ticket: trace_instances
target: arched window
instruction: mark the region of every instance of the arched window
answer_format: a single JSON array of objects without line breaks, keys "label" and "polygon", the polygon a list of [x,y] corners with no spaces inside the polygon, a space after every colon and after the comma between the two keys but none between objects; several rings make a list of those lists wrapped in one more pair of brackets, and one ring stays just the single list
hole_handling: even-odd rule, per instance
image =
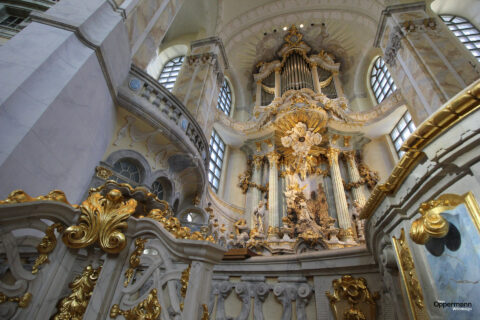
[{"label": "arched window", "polygon": [[158,80],[164,87],[170,91],[172,91],[173,88],[178,75],[182,65],[185,57],[183,56],[178,56],[168,61],[163,68],[161,72]]},{"label": "arched window", "polygon": [[225,150],[225,144],[218,134],[214,129],[210,140],[210,158],[209,165],[208,180],[211,186],[216,192],[218,191],[224,156]]},{"label": "arched window", "polygon": [[230,87],[227,81],[225,79],[218,98],[217,108],[221,110],[228,116],[230,115],[232,102],[232,95]]},{"label": "arched window", "polygon": [[387,97],[396,90],[396,86],[390,73],[387,68],[385,61],[379,56],[375,61],[373,65],[371,73],[370,78],[371,87],[374,93],[377,103],[380,103]]},{"label": "arched window", "polygon": [[157,180],[152,184],[151,191],[156,195],[158,199],[163,200],[164,198],[164,189],[162,184]]},{"label": "arched window", "polygon": [[472,54],[480,61],[480,31],[474,26],[466,19],[458,16],[452,15],[440,15],[441,18],[447,26],[453,33]]},{"label": "arched window", "polygon": [[121,176],[119,180],[124,180],[121,178],[126,178],[131,181],[129,181],[125,181],[127,182],[131,182],[140,183],[141,177],[141,171],[138,165],[137,165],[132,161],[128,159],[121,159],[114,164],[113,169],[116,173]]},{"label": "arched window", "polygon": [[397,123],[393,129],[390,134],[392,141],[399,157],[402,157],[405,152],[400,150],[403,143],[410,135],[416,128],[412,120],[410,113],[407,111]]}]

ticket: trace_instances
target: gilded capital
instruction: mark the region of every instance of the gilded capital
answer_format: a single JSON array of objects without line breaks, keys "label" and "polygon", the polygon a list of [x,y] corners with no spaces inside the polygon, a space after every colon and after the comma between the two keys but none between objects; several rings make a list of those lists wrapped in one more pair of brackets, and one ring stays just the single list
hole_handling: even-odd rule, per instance
[{"label": "gilded capital", "polygon": [[282,68],[281,67],[277,67],[274,69],[275,73],[280,73]]},{"label": "gilded capital", "polygon": [[354,150],[351,150],[347,151],[342,152],[347,160],[348,164],[352,167],[356,166],[355,165],[355,154],[356,154]]},{"label": "gilded capital", "polygon": [[263,156],[262,156],[257,155],[253,156],[253,163],[256,169],[259,169],[261,166],[263,162]]},{"label": "gilded capital", "polygon": [[278,165],[280,157],[280,156],[281,155],[274,151],[273,151],[267,154],[267,156],[268,160],[270,164],[271,167],[273,164],[277,164]]},{"label": "gilded capital", "polygon": [[326,155],[329,160],[329,163],[338,163],[338,156],[340,152],[340,150],[335,148],[331,148],[327,149]]}]

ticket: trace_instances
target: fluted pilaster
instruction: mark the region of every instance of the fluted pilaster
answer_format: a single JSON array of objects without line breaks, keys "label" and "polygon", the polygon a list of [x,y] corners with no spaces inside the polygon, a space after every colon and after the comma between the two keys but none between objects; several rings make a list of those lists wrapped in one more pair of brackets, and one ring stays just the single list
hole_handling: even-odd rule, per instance
[{"label": "fluted pilaster", "polygon": [[[359,183],[361,179],[355,160],[355,151],[349,151],[344,153],[345,157],[347,161],[347,168],[349,175],[350,183]],[[359,184],[361,185],[351,187],[354,198],[358,203],[361,207],[365,206],[366,198],[365,188],[363,184]]]},{"label": "fluted pilaster", "polygon": [[[252,182],[256,185],[260,185],[261,183],[261,170],[263,162],[263,156],[253,156],[253,165]],[[258,205],[258,204],[261,199],[261,191],[256,187],[251,187],[250,190],[251,194],[250,213],[251,217],[250,218],[251,225],[252,227],[255,223],[254,222],[253,211]]]},{"label": "fluted pilaster", "polygon": [[269,163],[269,192],[268,196],[269,201],[269,205],[268,226],[277,227],[279,226],[279,214],[278,205],[279,201],[278,182],[278,162],[280,155],[274,151],[267,155]]},{"label": "fluted pilaster", "polygon": [[[339,150],[334,148],[327,149],[327,156],[329,161],[330,171],[333,186],[335,203],[337,214],[338,219],[339,227],[345,231],[347,235],[351,233],[352,223],[351,218],[349,213],[348,208],[345,192],[338,162]],[[350,228],[350,232],[346,232],[349,230]]]}]

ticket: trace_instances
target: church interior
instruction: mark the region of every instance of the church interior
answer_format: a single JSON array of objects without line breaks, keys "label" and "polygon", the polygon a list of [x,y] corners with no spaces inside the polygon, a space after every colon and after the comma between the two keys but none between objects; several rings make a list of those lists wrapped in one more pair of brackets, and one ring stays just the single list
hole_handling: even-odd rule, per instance
[{"label": "church interior", "polygon": [[353,320],[480,319],[480,204],[480,0],[241,0],[0,0],[0,319],[291,320]]}]

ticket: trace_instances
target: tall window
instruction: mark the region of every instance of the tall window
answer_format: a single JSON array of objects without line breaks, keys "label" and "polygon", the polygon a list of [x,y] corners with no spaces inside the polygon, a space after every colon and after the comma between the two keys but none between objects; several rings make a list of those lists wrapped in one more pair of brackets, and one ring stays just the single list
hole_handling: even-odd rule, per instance
[{"label": "tall window", "polygon": [[219,136],[215,130],[213,130],[212,135],[210,141],[210,157],[208,177],[209,182],[211,186],[216,192],[218,191],[221,173],[225,149],[225,144]]},{"label": "tall window", "polygon": [[466,19],[458,16],[450,15],[442,15],[440,16],[447,26],[453,33],[472,54],[480,61],[480,31],[475,27]]},{"label": "tall window", "polygon": [[164,87],[170,91],[172,91],[173,88],[178,75],[182,65],[185,57],[183,56],[178,56],[168,61],[163,68],[161,72],[159,77],[159,81]]},{"label": "tall window", "polygon": [[407,111],[397,123],[391,132],[390,135],[391,138],[396,150],[399,157],[402,157],[405,152],[400,150],[403,143],[410,135],[416,128],[412,120],[410,113]]},{"label": "tall window", "polygon": [[224,80],[224,82],[219,94],[217,108],[221,110],[228,116],[229,116],[231,111],[232,97],[230,86],[226,80]]},{"label": "tall window", "polygon": [[157,197],[158,199],[163,200],[164,196],[164,189],[162,185],[159,181],[155,181],[152,185],[151,189],[153,194],[154,193]]},{"label": "tall window", "polygon": [[[139,167],[129,159],[121,159],[114,164],[113,169],[116,173],[121,176],[117,181],[122,182],[132,182],[139,183],[141,179],[141,172]],[[126,180],[122,178],[126,178],[128,180]]]},{"label": "tall window", "polygon": [[370,78],[371,86],[378,104],[380,103],[387,97],[396,90],[396,86],[392,78],[390,73],[387,68],[385,61],[379,56],[375,61],[371,73]]}]

